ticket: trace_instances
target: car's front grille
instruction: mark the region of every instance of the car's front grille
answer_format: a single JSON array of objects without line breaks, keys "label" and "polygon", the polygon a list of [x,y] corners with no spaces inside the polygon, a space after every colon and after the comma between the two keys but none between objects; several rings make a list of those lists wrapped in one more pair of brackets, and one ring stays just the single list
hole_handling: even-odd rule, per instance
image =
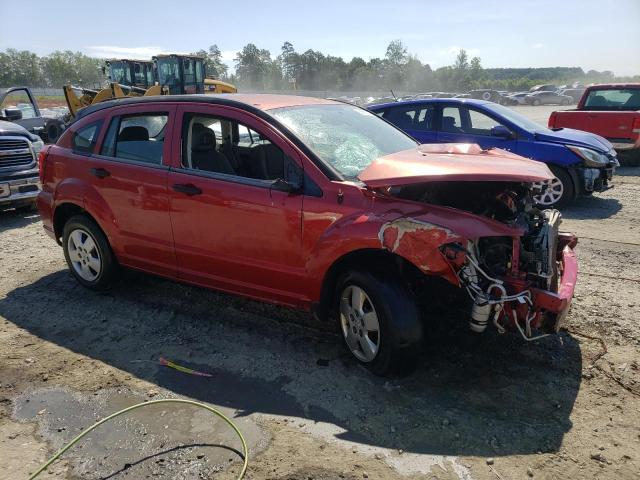
[{"label": "car's front grille", "polygon": [[25,139],[17,137],[0,137],[0,169],[10,167],[29,166],[35,161],[29,142]]}]

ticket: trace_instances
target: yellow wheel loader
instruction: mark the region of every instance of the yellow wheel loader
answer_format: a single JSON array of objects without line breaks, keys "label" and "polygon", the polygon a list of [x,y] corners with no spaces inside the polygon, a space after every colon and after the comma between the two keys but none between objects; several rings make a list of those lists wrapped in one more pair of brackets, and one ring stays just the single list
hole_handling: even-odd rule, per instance
[{"label": "yellow wheel loader", "polygon": [[107,87],[99,90],[89,89],[67,85],[63,88],[71,119],[75,117],[78,111],[87,106],[104,101],[123,97],[146,96],[174,94],[233,93],[237,93],[237,88],[230,84],[216,79],[205,77],[205,66],[203,57],[192,55],[167,54],[154,56],[151,62],[125,59],[106,61],[102,71],[112,81]]},{"label": "yellow wheel loader", "polygon": [[141,96],[150,96],[168,94],[168,91],[159,85],[155,85],[146,89],[132,86],[127,86],[116,83],[110,83],[108,87],[98,90],[87,89],[68,85],[63,86],[64,94],[71,118],[75,118],[76,114],[83,108],[96,103],[117,98]]},{"label": "yellow wheel loader", "polygon": [[207,77],[204,81],[204,93],[208,94],[219,93],[237,93],[237,88],[231,84],[211,77]]}]

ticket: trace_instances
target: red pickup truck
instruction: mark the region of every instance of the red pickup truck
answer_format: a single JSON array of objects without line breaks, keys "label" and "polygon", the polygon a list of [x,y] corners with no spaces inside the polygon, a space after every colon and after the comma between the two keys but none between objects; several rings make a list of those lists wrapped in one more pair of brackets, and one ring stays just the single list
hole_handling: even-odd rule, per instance
[{"label": "red pickup truck", "polygon": [[591,86],[586,89],[576,109],[552,112],[548,122],[549,129],[570,128],[591,132],[604,137],[611,142],[623,161],[637,163],[640,159],[640,82],[630,84],[604,84]]}]

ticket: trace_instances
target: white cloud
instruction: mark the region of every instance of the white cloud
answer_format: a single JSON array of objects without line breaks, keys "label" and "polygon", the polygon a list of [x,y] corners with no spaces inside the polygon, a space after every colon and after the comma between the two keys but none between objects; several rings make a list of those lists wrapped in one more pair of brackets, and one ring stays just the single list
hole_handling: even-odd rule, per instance
[{"label": "white cloud", "polygon": [[89,46],[84,48],[87,55],[100,58],[115,58],[119,57],[123,58],[144,59],[149,59],[153,56],[162,53],[165,49],[156,46],[134,47],[102,46]]},{"label": "white cloud", "polygon": [[[439,53],[442,56],[446,56],[457,55],[461,49],[464,49],[464,47],[456,46],[451,46],[447,48],[440,50]],[[470,56],[474,56],[478,54],[479,54],[480,50],[478,49],[465,49],[468,55]]]},{"label": "white cloud", "polygon": [[236,57],[237,53],[241,50],[224,50],[222,51],[221,52],[221,57],[224,62],[228,62],[233,61]]},{"label": "white cloud", "polygon": [[544,44],[539,42],[532,45],[532,48],[536,49],[540,49],[544,47]]}]

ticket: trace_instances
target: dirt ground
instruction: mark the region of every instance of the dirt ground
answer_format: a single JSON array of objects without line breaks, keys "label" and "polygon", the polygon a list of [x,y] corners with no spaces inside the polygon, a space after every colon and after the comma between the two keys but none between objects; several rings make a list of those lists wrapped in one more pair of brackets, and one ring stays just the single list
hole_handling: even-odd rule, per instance
[{"label": "dirt ground", "polygon": [[[640,169],[625,169],[612,190],[583,199],[564,212],[564,228],[581,236],[578,251],[581,271],[566,333],[528,344],[514,335],[472,335],[463,324],[433,331],[417,371],[408,377],[385,379],[372,376],[349,359],[333,331],[302,314],[127,271],[110,293],[96,294],[81,288],[68,273],[61,249],[44,234],[37,214],[11,211],[0,214],[0,479],[22,479],[85,426],[120,408],[147,399],[180,397],[206,402],[233,416],[246,434],[250,449],[249,479],[519,479],[638,479],[640,466]],[[102,427],[52,467],[41,478],[186,478],[234,478],[240,466],[238,441],[221,422],[186,407],[154,407]],[[213,375],[209,378],[184,374],[157,364],[160,356]],[[447,314],[433,322],[447,325]]]}]

